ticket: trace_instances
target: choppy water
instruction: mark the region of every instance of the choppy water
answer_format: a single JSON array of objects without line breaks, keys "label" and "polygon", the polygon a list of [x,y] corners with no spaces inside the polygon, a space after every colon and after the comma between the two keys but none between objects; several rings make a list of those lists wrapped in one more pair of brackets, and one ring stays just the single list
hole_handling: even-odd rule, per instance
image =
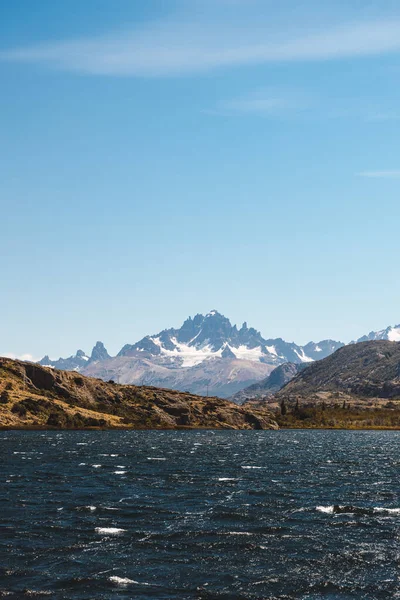
[{"label": "choppy water", "polygon": [[399,567],[400,501],[399,497],[400,433],[391,432],[282,431],[278,432],[0,432],[0,595],[12,599],[35,597],[96,600],[112,598],[225,599],[389,599],[400,598]]}]

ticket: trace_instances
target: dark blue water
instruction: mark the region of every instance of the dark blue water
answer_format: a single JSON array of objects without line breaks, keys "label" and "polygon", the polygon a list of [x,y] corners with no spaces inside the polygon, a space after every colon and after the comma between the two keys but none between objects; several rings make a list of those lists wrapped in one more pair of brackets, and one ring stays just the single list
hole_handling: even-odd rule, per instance
[{"label": "dark blue water", "polygon": [[219,599],[389,599],[400,598],[399,567],[400,500],[399,496],[400,434],[393,432],[282,431],[276,432],[4,432],[0,432],[1,484],[0,515],[0,595],[9,598],[101,599],[118,598]]}]

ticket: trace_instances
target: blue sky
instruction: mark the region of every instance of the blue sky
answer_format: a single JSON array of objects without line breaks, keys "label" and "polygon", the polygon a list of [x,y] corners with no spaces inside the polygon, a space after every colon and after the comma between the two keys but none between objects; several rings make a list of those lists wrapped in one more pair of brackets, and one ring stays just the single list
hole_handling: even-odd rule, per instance
[{"label": "blue sky", "polygon": [[92,0],[68,2],[13,0],[0,8],[0,171],[1,235],[0,354],[54,356],[72,354],[79,346],[88,352],[98,338],[115,354],[122,345],[169,326],[177,326],[188,316],[216,308],[237,323],[247,321],[268,337],[278,336],[301,343],[329,337],[348,341],[369,331],[400,322],[398,262],[400,247],[399,224],[400,160],[400,5],[396,1],[238,0]]}]

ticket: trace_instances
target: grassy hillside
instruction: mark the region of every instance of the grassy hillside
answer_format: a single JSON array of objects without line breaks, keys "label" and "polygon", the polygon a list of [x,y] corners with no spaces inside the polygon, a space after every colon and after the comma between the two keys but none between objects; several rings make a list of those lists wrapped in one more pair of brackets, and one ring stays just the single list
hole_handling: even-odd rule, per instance
[{"label": "grassy hillside", "polygon": [[281,389],[267,405],[276,412],[278,422],[281,427],[354,428],[379,428],[400,429],[400,343],[385,341],[369,341],[343,347],[330,356],[307,367]]},{"label": "grassy hillside", "polygon": [[240,407],[228,401],[217,398],[208,398],[171,390],[142,386],[121,385],[83,376],[76,372],[60,371],[35,364],[0,357],[0,428],[134,428],[138,429],[209,428],[234,429],[268,429],[277,427],[267,407]]},{"label": "grassy hillside", "polygon": [[276,394],[276,398],[292,401],[299,399],[317,400],[321,393],[325,394],[325,401],[331,396],[333,402],[337,393],[344,394],[360,399],[365,398],[400,399],[400,343],[385,341],[370,341],[344,346],[325,359],[313,363],[301,372]]}]

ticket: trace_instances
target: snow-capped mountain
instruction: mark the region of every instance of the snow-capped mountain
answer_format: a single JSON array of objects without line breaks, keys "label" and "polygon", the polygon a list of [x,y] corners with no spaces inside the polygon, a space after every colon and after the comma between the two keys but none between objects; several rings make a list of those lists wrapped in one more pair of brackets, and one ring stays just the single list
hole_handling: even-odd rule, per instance
[{"label": "snow-capped mountain", "polygon": [[178,367],[192,367],[212,358],[227,358],[260,362],[265,364],[276,365],[289,361],[298,363],[309,362],[326,356],[343,344],[329,340],[316,344],[312,342],[303,347],[285,341],[280,338],[274,339],[264,339],[259,332],[245,323],[238,329],[236,325],[231,326],[230,320],[214,310],[204,316],[198,313],[192,320],[191,316],[185,321],[180,329],[167,329],[153,336],[147,336],[135,344],[124,346],[117,356],[122,357],[137,356],[140,352],[164,359],[164,363],[168,362]]},{"label": "snow-capped mountain", "polygon": [[323,358],[344,344],[328,340],[316,343],[312,342],[304,346],[286,342],[280,338],[272,339],[264,339],[260,332],[244,323],[239,328],[214,309],[206,315],[199,314],[186,320],[180,328],[165,329],[157,334],[147,336],[135,343],[125,345],[115,358],[110,358],[101,341],[97,343],[89,357],[82,350],[70,358],[53,361],[46,357],[39,363],[57,368],[79,371],[86,375],[128,383],[144,384],[171,388],[203,394],[218,395],[224,397],[230,396],[239,390],[266,377],[276,367],[287,362],[306,364],[320,358]]},{"label": "snow-capped mountain", "polygon": [[[75,370],[87,375],[107,380],[112,379],[121,383],[145,384],[176,389],[201,394],[207,394],[228,397],[243,389],[268,377],[272,370],[285,363],[306,364],[327,357],[345,344],[329,339],[316,343],[310,342],[303,346],[287,342],[280,338],[264,339],[260,332],[244,323],[239,329],[215,309],[205,315],[199,314],[187,319],[180,328],[165,329],[157,334],[147,336],[135,343],[125,345],[116,357],[110,357],[102,342],[97,342],[89,356],[79,349],[76,354],[65,359],[51,360],[47,355],[40,361],[41,365],[67,370]],[[400,341],[400,324],[359,338],[357,342],[372,340]]]},{"label": "snow-capped mountain", "polygon": [[368,334],[363,336],[356,341],[357,343],[360,342],[378,340],[385,340],[397,342],[400,342],[400,325],[396,325],[394,326],[390,326],[383,330],[374,332],[373,331]]}]

